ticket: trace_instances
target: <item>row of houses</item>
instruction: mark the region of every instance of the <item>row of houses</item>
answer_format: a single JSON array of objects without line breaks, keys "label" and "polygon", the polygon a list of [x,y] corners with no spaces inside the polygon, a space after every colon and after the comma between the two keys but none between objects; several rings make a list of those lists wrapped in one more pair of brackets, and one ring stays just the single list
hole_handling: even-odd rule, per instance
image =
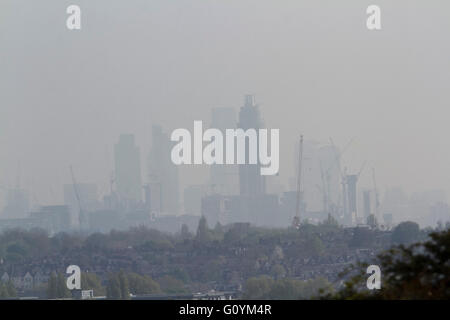
[{"label": "row of houses", "polygon": [[10,275],[5,271],[0,278],[1,283],[7,283],[12,282],[15,288],[19,290],[28,290],[32,289],[37,286],[47,283],[49,279],[49,275],[47,275],[41,272],[37,272],[33,274],[27,272],[24,274],[14,275]]}]

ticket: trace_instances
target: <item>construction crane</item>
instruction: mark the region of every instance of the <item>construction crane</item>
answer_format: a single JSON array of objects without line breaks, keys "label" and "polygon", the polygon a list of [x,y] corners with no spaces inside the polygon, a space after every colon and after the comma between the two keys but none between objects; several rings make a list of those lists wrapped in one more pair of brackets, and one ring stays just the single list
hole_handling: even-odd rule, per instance
[{"label": "construction crane", "polygon": [[348,204],[347,185],[347,167],[344,167],[344,171],[341,174],[342,182],[341,180],[342,188],[342,211],[344,218],[346,217],[348,208]]},{"label": "construction crane", "polygon": [[300,210],[302,197],[301,188],[302,169],[303,147],[303,135],[301,135],[300,138],[299,152],[298,167],[297,188],[296,203],[296,207],[295,216],[293,220],[293,227],[297,228],[297,230],[300,226]]},{"label": "construction crane", "polygon": [[[326,170],[329,171],[337,164],[340,164],[340,160],[342,157],[342,156],[353,142],[355,138],[353,136],[350,140],[344,147],[341,152],[336,152],[336,155],[335,160],[331,166]],[[332,138],[330,137],[331,146],[333,146],[337,151],[337,148]],[[340,170],[341,170],[340,166],[339,169]]]},{"label": "construction crane", "polygon": [[[343,188],[344,189],[345,189],[345,183],[346,169],[343,173],[341,166],[341,159],[343,155],[351,145],[355,139],[355,137],[352,137],[340,152],[334,143],[333,139],[330,136],[330,140],[331,146],[335,148],[336,153],[334,161],[329,168],[326,169],[325,174],[326,179],[327,177],[326,183],[327,181],[328,187],[325,189],[328,190],[328,194],[326,197],[327,199],[331,199],[331,189],[329,183],[330,185],[331,170],[333,169],[335,165],[338,165],[338,169],[341,176]],[[345,197],[346,191],[344,190],[343,191],[344,196],[342,200],[343,201],[342,205],[345,212]],[[340,201],[338,196],[338,205]]]},{"label": "construction crane", "polygon": [[70,166],[70,170],[72,179],[75,196],[79,206],[79,224],[80,230],[83,226],[84,222],[84,216],[82,208],[81,202],[75,177],[72,166]]},{"label": "construction crane", "polygon": [[110,179],[110,195],[114,194],[113,193],[113,188],[115,181],[115,179],[114,172],[111,172]]},{"label": "construction crane", "polygon": [[358,180],[363,170],[364,169],[367,162],[368,161],[364,161],[364,162],[361,167],[357,175],[358,178]]},{"label": "construction crane", "polygon": [[329,181],[328,177],[330,176],[327,176],[327,179],[325,179],[324,174],[323,165],[322,167],[322,162],[320,162],[320,170],[321,176],[322,186],[321,190],[323,195],[323,209],[326,214],[328,211],[329,198],[328,197],[330,193],[329,190]]},{"label": "construction crane", "polygon": [[379,195],[376,182],[375,174],[375,170],[376,169],[372,168],[372,175],[374,188],[375,200],[375,215],[378,220],[379,218],[379,208],[380,204],[379,199]]}]

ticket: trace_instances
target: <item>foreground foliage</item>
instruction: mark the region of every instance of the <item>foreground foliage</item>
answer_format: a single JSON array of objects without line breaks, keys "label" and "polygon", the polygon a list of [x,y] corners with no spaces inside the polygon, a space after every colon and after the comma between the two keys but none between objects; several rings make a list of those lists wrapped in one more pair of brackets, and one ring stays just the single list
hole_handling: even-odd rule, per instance
[{"label": "foreground foliage", "polygon": [[429,235],[429,240],[406,246],[402,245],[396,246],[378,256],[378,260],[382,275],[381,279],[382,283],[380,290],[368,290],[366,287],[366,280],[368,276],[365,272],[366,270],[366,265],[359,265],[358,273],[349,279],[341,290],[333,294],[323,295],[324,299],[384,299],[388,300],[397,299],[450,299],[450,229],[439,232],[434,232]]}]

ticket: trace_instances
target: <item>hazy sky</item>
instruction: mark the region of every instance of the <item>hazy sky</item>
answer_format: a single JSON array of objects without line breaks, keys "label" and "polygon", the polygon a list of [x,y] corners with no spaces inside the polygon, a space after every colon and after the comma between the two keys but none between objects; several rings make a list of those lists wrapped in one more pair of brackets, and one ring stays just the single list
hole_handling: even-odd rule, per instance
[{"label": "hazy sky", "polygon": [[[47,1],[0,0],[0,187],[15,186],[19,163],[21,186],[31,190],[35,201],[42,203],[62,202],[62,184],[70,182],[69,164],[73,166],[79,182],[99,183],[101,193],[107,192],[113,164],[113,146],[121,133],[134,133],[141,152],[143,165],[150,148],[152,123],[161,123],[168,132],[177,127],[192,128],[194,119],[209,121],[211,107],[241,107],[245,93],[255,94],[267,126],[280,129],[281,159],[280,176],[285,183],[293,171],[293,144],[301,131],[306,139],[327,140],[331,137],[341,148],[354,136],[355,140],[344,155],[344,164],[355,172],[366,159],[368,171],[362,173],[360,186],[371,186],[371,166],[376,168],[379,187],[402,186],[408,191],[441,188],[450,191],[449,111],[450,101],[450,2],[442,0],[370,0],[306,0],[97,0]],[[366,29],[366,7],[376,3],[382,8],[382,31],[371,32]],[[69,31],[66,27],[66,6],[77,3],[82,9],[82,31]],[[201,183],[207,179],[208,169],[204,168],[182,168],[183,185]]]}]

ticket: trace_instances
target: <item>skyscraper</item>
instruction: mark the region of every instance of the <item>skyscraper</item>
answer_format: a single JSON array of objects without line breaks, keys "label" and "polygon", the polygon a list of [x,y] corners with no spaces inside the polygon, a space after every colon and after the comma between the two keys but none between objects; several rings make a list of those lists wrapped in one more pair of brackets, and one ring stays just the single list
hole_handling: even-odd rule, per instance
[{"label": "skyscraper", "polygon": [[[245,164],[239,165],[239,175],[240,195],[245,196],[254,197],[265,193],[265,179],[260,173],[261,166],[259,162],[259,155],[257,163],[258,164],[249,164],[249,144],[246,142],[245,155]],[[259,107],[255,104],[253,95],[246,95],[245,97],[244,106],[240,108],[238,127],[244,130],[253,129],[257,130],[257,144],[259,144],[259,136],[258,131],[262,126],[262,121],[260,115]],[[257,146],[257,152],[259,153],[259,146]]]},{"label": "skyscraper", "polygon": [[23,189],[17,188],[7,190],[7,203],[3,211],[2,216],[4,218],[25,218],[27,215],[30,207],[29,200],[29,196],[27,192]]},{"label": "skyscraper", "polygon": [[150,200],[153,203],[152,208],[157,208],[159,212],[158,213],[162,212],[172,214],[179,214],[179,176],[177,166],[172,163],[170,155],[173,143],[168,136],[159,125],[154,125],[152,128],[152,145],[148,160],[149,170]]},{"label": "skyscraper", "polygon": [[115,163],[116,185],[118,195],[122,200],[134,202],[140,202],[142,198],[141,168],[140,163],[140,150],[135,144],[134,135],[130,134],[123,134],[119,136],[119,141],[115,146]]},{"label": "skyscraper", "polygon": [[[238,186],[238,166],[236,165],[225,164],[221,165],[217,164],[212,164],[210,170],[210,183],[214,192],[217,192],[224,195],[233,195],[237,194]],[[236,113],[234,108],[224,107],[212,108],[211,128],[215,128],[220,130],[225,137],[226,129],[235,129],[236,125]],[[226,153],[224,153],[224,158],[226,158]]]}]

